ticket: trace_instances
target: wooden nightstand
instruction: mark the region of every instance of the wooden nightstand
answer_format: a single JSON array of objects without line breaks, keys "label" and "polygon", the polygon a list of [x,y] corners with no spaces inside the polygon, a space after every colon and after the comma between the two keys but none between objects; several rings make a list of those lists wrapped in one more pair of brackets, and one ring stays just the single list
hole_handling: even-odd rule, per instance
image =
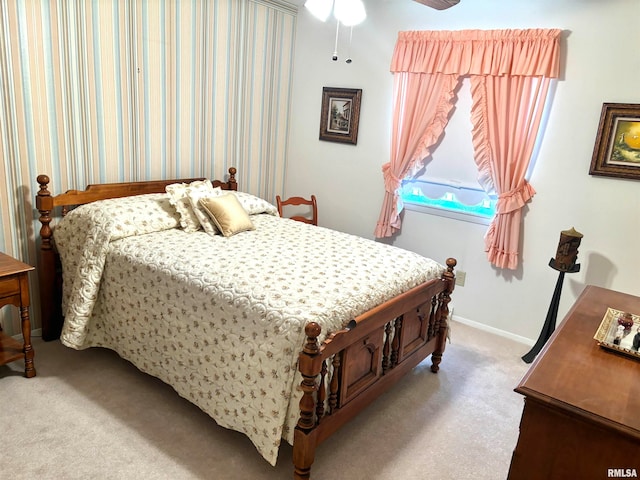
[{"label": "wooden nightstand", "polygon": [[30,378],[36,375],[33,359],[34,353],[31,343],[31,329],[29,315],[29,295],[28,272],[35,268],[0,252],[0,309],[6,305],[15,305],[20,311],[24,344],[22,344],[0,331],[0,366],[24,357],[25,367],[25,376]]}]

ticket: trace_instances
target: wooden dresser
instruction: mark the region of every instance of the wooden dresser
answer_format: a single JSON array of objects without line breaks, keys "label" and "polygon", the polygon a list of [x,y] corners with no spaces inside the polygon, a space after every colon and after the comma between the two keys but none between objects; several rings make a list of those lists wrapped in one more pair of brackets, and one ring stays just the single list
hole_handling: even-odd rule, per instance
[{"label": "wooden dresser", "polygon": [[0,308],[6,305],[13,305],[19,309],[22,323],[23,344],[13,338],[6,335],[0,330],[0,365],[8,363],[23,358],[25,363],[25,376],[30,378],[36,375],[33,359],[34,353],[31,343],[31,329],[29,315],[29,305],[30,297],[29,293],[28,272],[35,268],[0,252]]},{"label": "wooden dresser", "polygon": [[640,298],[594,286],[587,286],[547,343],[515,390],[526,398],[520,426],[520,435],[513,455],[508,478],[512,480],[531,479],[604,479],[612,477],[640,477],[640,360],[606,350],[597,345],[593,337],[609,307],[640,315]]}]

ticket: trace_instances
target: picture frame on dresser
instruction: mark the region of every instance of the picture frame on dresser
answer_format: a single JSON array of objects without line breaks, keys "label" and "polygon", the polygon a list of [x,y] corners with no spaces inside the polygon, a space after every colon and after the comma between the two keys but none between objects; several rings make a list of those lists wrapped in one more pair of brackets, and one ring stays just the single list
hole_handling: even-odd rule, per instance
[{"label": "picture frame on dresser", "polygon": [[589,174],[592,175],[614,177],[640,180],[640,104],[603,103]]},{"label": "picture frame on dresser", "polygon": [[357,144],[362,89],[341,88],[331,87],[323,87],[321,111],[319,139],[321,140],[342,143]]}]

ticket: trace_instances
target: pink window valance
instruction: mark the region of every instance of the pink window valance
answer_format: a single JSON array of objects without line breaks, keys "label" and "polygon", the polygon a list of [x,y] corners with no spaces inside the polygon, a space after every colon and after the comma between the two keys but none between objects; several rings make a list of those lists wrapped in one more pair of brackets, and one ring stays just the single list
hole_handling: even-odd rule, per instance
[{"label": "pink window valance", "polygon": [[450,31],[408,31],[399,33],[391,64],[391,72],[430,73],[454,74],[462,76],[467,75],[518,76],[537,76],[549,78],[557,78],[559,74],[559,41],[560,29],[528,29],[526,30],[472,30]]}]

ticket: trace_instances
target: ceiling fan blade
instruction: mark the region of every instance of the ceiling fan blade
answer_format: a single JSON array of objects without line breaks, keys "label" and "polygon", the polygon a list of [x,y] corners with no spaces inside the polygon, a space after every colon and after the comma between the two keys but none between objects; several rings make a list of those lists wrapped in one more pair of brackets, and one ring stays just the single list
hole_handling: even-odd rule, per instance
[{"label": "ceiling fan blade", "polygon": [[460,0],[413,0],[415,1],[438,10],[443,10],[451,7],[459,3]]}]

